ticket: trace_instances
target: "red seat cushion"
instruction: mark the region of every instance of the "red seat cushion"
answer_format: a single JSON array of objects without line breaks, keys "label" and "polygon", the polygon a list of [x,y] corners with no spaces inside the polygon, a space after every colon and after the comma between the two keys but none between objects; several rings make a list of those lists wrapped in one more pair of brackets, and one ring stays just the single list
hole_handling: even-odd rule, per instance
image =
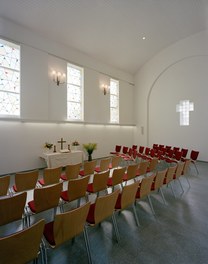
[{"label": "red seat cushion", "polygon": [[80,176],[85,176],[84,170],[81,170],[79,173]]},{"label": "red seat cushion", "polygon": [[96,167],[95,170],[95,172],[100,173],[98,172],[102,172],[101,171],[100,167]]},{"label": "red seat cushion", "polygon": [[66,176],[67,175],[62,174],[60,177],[62,180],[67,181],[68,180]]},{"label": "red seat cushion", "polygon": [[163,184],[166,184],[167,182],[167,178],[164,178]]},{"label": "red seat cushion", "polygon": [[53,226],[54,222],[49,222],[51,223],[47,223],[44,228],[44,232],[43,232],[45,237],[49,243],[50,245],[54,246],[56,245],[55,242],[53,230]]},{"label": "red seat cushion", "polygon": [[173,179],[176,179],[176,174],[174,174],[173,177]]},{"label": "red seat cushion", "polygon": [[126,172],[123,177],[123,181],[127,181],[128,179],[128,174]]},{"label": "red seat cushion", "polygon": [[136,194],[136,198],[140,198],[140,189],[139,187]]},{"label": "red seat cushion", "polygon": [[18,193],[16,185],[15,186],[14,184],[13,189],[16,193],[17,191]]},{"label": "red seat cushion", "polygon": [[151,190],[154,191],[155,189],[155,182],[153,182],[151,186]]},{"label": "red seat cushion", "polygon": [[36,212],[35,205],[35,203],[33,199],[32,201],[28,202],[28,206],[29,206],[31,211],[34,213]]},{"label": "red seat cushion", "polygon": [[113,182],[112,177],[108,179],[107,186],[112,186],[113,184]]},{"label": "red seat cushion", "polygon": [[87,218],[87,222],[91,224],[94,224],[95,222],[94,214],[95,208],[95,203],[94,203],[90,205],[90,207]]},{"label": "red seat cushion", "polygon": [[91,193],[95,192],[93,190],[93,183],[89,183],[91,184],[88,184],[87,191]]},{"label": "red seat cushion", "polygon": [[42,185],[45,185],[44,179],[40,179],[38,182]]},{"label": "red seat cushion", "polygon": [[64,191],[62,192],[61,193],[61,198],[65,201],[69,201],[68,195],[68,191]]},{"label": "red seat cushion", "polygon": [[119,194],[116,202],[115,209],[121,209],[121,199],[122,195],[120,192]]}]

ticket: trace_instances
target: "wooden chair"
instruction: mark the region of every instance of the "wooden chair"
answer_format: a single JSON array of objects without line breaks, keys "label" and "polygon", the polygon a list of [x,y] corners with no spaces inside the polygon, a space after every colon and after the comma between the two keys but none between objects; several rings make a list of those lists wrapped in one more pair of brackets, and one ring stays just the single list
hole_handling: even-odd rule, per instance
[{"label": "wooden chair", "polygon": [[127,185],[127,181],[134,179],[135,180],[137,172],[138,164],[132,164],[134,165],[129,165],[127,168],[127,170],[123,177],[123,181],[126,182]]},{"label": "wooden chair", "polygon": [[56,214],[56,210],[59,204],[59,201],[62,189],[62,183],[60,183],[53,185],[44,187],[42,188],[36,188],[34,191],[34,200],[28,202],[28,206],[27,208],[29,224],[30,224],[30,216],[50,209],[54,209],[54,215]]},{"label": "wooden chair", "polygon": [[0,177],[0,196],[6,196],[8,194],[10,182],[10,176],[8,175],[6,176]]},{"label": "wooden chair", "polygon": [[19,173],[15,174],[15,185],[13,187],[13,191],[16,192],[20,192],[34,189],[36,186],[38,178],[39,172],[38,174],[38,170],[34,170],[34,171],[25,172],[23,173]]},{"label": "wooden chair", "polygon": [[27,194],[28,193],[24,192],[23,193],[15,195],[10,197],[2,198],[0,200],[0,226],[3,225],[19,220],[22,220],[23,222],[23,227],[25,226],[26,222],[24,222],[24,210],[26,202]]},{"label": "wooden chair", "polygon": [[40,251],[41,240],[42,238],[44,225],[45,223],[43,219],[32,226],[28,228],[11,235],[6,237],[0,238],[0,262],[3,264],[3,263],[8,264],[14,264],[27,263],[33,260],[38,258],[39,252],[42,252],[42,250]]},{"label": "wooden chair", "polygon": [[136,173],[136,177],[143,176],[145,176],[147,172],[147,169],[149,165],[149,161],[147,160],[145,161],[143,161],[139,163]]},{"label": "wooden chair", "polygon": [[126,167],[122,167],[124,168],[118,168],[113,170],[112,177],[108,178],[107,185],[108,187],[112,187],[113,192],[114,191],[114,187],[119,184],[121,184],[122,187],[123,178],[126,170]]},{"label": "wooden chair", "polygon": [[152,203],[149,195],[150,195],[152,183],[153,183],[155,176],[155,174],[154,174],[150,176],[148,176],[142,179],[138,189],[136,193],[136,200],[137,202],[141,199],[145,197],[149,198],[148,199],[149,204],[152,211],[153,215],[155,215],[155,211],[154,211]]},{"label": "wooden chair", "polygon": [[[79,179],[73,179],[68,181],[68,187],[66,191],[62,191],[61,193],[61,197],[64,202],[65,203],[73,201],[78,199],[78,207],[80,204],[80,198],[85,197],[87,203],[88,199],[86,193],[88,184],[90,177],[90,175],[89,175]],[[63,210],[63,205],[62,208]]]},{"label": "wooden chair", "polygon": [[156,171],[158,163],[158,158],[152,158],[149,164],[149,167],[147,169],[147,173],[152,173]]},{"label": "wooden chair", "polygon": [[122,158],[119,156],[113,156],[111,159],[111,163],[109,165],[109,169],[111,169],[118,168],[120,163],[121,163]]},{"label": "wooden chair", "polygon": [[135,183],[124,186],[121,193],[120,192],[117,201],[116,200],[115,210],[120,211],[124,210],[129,207],[131,206],[133,207],[133,211],[135,219],[137,226],[139,226],[140,225],[138,219],[136,212],[135,205],[134,206],[136,194],[139,184],[139,182],[133,182]]},{"label": "wooden chair", "polygon": [[92,160],[94,161],[85,162],[83,166],[83,168],[84,169],[80,170],[79,175],[83,177],[83,176],[92,175],[94,174],[94,172],[96,165],[97,161],[96,160]]},{"label": "wooden chair", "polygon": [[100,191],[104,191],[105,189],[105,192],[107,188],[107,184],[109,176],[109,171],[104,172],[98,173],[94,175],[93,182],[88,184],[87,191],[87,192],[91,194],[93,193],[97,193],[98,197]]},{"label": "wooden chair", "polygon": [[176,198],[175,193],[172,186],[171,182],[173,181],[173,177],[177,167],[175,164],[174,166],[170,166],[167,171],[166,176],[165,176],[163,184],[168,186],[169,185],[170,185],[172,192],[175,198]]},{"label": "wooden chair", "polygon": [[162,171],[159,171],[157,172],[152,184],[151,189],[151,191],[156,191],[157,189],[160,193],[163,200],[164,204],[167,204],[165,199],[164,196],[162,189],[163,184],[167,171],[167,169],[166,169]]},{"label": "wooden chair", "polygon": [[187,176],[188,176],[188,175],[190,168],[191,160],[189,159],[188,158],[185,162],[184,167],[182,173],[182,174],[187,181],[190,189],[191,186],[190,183]]},{"label": "wooden chair", "polygon": [[87,223],[91,226],[97,225],[106,219],[110,217],[112,218],[112,221],[114,228],[116,236],[117,242],[119,241],[119,235],[115,217],[114,212],[114,208],[119,194],[119,190],[117,190],[112,193],[104,196],[97,197],[95,203],[91,204],[89,212],[87,218]]},{"label": "wooden chair", "polygon": [[89,262],[90,263],[92,263],[91,255],[88,236],[85,228],[85,224],[86,220],[89,210],[90,206],[90,202],[89,202],[79,207],[65,213],[59,214],[55,216],[54,221],[46,224],[44,230],[44,235],[51,248],[56,248],[60,245],[71,239],[84,232],[84,236]]},{"label": "wooden chair", "polygon": [[61,175],[61,179],[65,181],[73,179],[77,179],[78,178],[81,166],[81,163],[77,163],[79,164],[75,164],[67,165],[65,168],[65,174],[63,174]]},{"label": "wooden chair", "polygon": [[196,163],[199,153],[199,151],[192,150],[190,154],[191,163],[193,164],[196,170],[197,174],[199,174],[198,167],[197,169]]},{"label": "wooden chair", "polygon": [[109,166],[110,164],[111,158],[107,158],[105,159],[101,159],[100,162],[99,166],[96,166],[95,168],[95,172],[99,173],[102,172],[109,170]]},{"label": "wooden chair", "polygon": [[39,180],[38,179],[38,183],[42,186],[45,186],[54,184],[59,183],[62,169],[62,167],[57,167],[59,168],[47,168],[43,170],[43,178]]},{"label": "wooden chair", "polygon": [[182,195],[184,192],[184,190],[180,180],[180,175],[181,177],[184,168],[185,162],[179,162],[177,165],[176,171],[175,172],[173,176],[174,181],[175,180],[179,180],[178,181],[182,190]]}]

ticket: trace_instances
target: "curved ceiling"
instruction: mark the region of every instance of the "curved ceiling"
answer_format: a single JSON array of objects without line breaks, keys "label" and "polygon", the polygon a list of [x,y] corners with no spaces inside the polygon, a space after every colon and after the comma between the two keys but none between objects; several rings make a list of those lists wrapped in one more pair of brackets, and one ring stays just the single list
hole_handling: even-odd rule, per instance
[{"label": "curved ceiling", "polygon": [[[0,0],[0,16],[16,23],[52,40],[56,41],[80,51],[104,63],[115,67],[128,73],[133,74],[147,61],[157,53],[168,46],[177,41],[203,30],[207,29],[208,23],[208,0],[58,0]],[[146,37],[145,41],[142,37]]]}]

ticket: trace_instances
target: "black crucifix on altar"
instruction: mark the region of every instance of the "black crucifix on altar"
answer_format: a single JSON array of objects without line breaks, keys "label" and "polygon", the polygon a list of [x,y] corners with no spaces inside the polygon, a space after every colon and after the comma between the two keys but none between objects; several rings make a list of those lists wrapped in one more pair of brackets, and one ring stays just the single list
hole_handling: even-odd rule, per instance
[{"label": "black crucifix on altar", "polygon": [[56,141],[61,144],[61,150],[63,150],[63,143],[67,142],[63,140],[63,139],[62,137],[60,141]]}]

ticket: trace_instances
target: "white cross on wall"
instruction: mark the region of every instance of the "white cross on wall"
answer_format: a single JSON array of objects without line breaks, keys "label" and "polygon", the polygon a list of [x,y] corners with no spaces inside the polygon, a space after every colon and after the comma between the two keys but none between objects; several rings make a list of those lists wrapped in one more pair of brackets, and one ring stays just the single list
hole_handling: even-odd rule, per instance
[{"label": "white cross on wall", "polygon": [[183,126],[188,126],[189,124],[189,113],[190,111],[194,111],[194,103],[189,101],[190,100],[184,100],[179,102],[181,103],[177,105],[176,106],[176,112],[179,112],[180,114],[180,125]]}]

